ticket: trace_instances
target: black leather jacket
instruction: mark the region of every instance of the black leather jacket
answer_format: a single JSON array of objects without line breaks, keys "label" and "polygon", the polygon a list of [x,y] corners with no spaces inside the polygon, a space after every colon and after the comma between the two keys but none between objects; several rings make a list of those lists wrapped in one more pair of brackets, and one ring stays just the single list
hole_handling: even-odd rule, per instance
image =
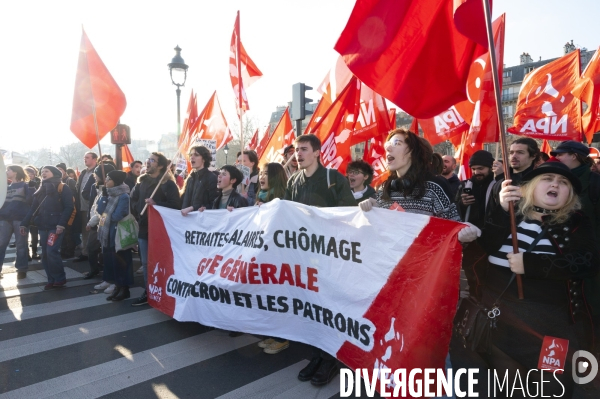
[{"label": "black leather jacket", "polygon": [[[239,208],[248,206],[248,201],[240,194],[234,189],[231,193],[228,199],[226,206],[227,207]],[[219,192],[212,205],[212,209],[220,209],[220,202],[223,194]]]}]

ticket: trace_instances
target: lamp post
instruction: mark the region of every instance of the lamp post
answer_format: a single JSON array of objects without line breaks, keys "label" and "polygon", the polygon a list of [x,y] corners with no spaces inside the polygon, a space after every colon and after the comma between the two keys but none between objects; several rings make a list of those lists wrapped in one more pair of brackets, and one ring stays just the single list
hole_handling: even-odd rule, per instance
[{"label": "lamp post", "polygon": [[172,84],[177,87],[176,91],[177,99],[177,134],[178,140],[181,133],[180,114],[180,96],[181,92],[180,87],[184,86],[187,77],[187,73],[188,65],[186,64],[181,56],[181,48],[177,45],[174,49],[176,52],[176,54],[168,65],[172,82]]},{"label": "lamp post", "polygon": [[229,148],[227,143],[226,143],[223,149],[224,155],[225,153],[226,161],[226,166],[228,163],[228,154]]}]

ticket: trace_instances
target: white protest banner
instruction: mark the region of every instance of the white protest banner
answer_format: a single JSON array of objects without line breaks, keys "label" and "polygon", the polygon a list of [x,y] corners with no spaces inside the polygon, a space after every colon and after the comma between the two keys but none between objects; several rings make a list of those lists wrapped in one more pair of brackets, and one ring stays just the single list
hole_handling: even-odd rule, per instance
[{"label": "white protest banner", "polygon": [[282,200],[275,200],[259,207],[193,212],[184,218],[179,211],[156,206],[150,208],[149,226],[148,297],[150,305],[181,321],[192,321],[224,329],[279,337],[314,345],[335,356],[351,368],[442,368],[448,349],[457,300],[462,251],[456,235],[463,225],[451,221],[419,215],[379,209],[364,213],[357,207],[317,208]]}]

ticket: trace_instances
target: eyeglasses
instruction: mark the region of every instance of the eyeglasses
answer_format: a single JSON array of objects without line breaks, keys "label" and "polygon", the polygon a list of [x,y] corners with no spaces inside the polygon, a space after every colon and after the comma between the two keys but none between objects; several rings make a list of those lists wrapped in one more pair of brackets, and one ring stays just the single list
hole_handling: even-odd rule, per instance
[{"label": "eyeglasses", "polygon": [[355,170],[351,169],[353,170],[347,170],[347,175],[355,175],[362,174],[363,172],[359,170]]},{"label": "eyeglasses", "polygon": [[145,160],[147,161],[145,162],[156,163],[157,161],[155,159],[149,158]]},{"label": "eyeglasses", "polygon": [[387,149],[391,147],[397,147],[402,145],[403,143],[404,145],[404,141],[400,139],[392,139],[384,144],[384,148]]}]

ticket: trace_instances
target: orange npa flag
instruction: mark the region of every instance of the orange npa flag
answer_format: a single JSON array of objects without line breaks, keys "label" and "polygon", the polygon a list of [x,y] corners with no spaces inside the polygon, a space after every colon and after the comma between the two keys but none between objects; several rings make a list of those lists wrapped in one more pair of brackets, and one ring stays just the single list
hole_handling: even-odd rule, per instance
[{"label": "orange npa flag", "polygon": [[[242,111],[250,110],[245,90],[253,83],[261,77],[262,73],[246,52],[241,42],[240,35],[240,17],[238,11],[231,40],[230,51],[230,77],[236,100],[236,104],[239,112],[240,104]],[[238,98],[241,90],[242,99]]]},{"label": "orange npa flag", "polygon": [[92,45],[83,28],[82,33],[74,92],[70,129],[79,140],[90,149],[109,132],[116,126],[126,107],[126,100],[125,96]]},{"label": "orange npa flag", "polygon": [[255,150],[258,144],[258,139],[259,129],[257,128],[254,134],[251,139],[248,143],[245,148],[245,150]]},{"label": "orange npa flag", "polygon": [[547,140],[544,139],[542,145],[540,149],[540,152],[547,153],[545,154],[550,155],[550,153],[552,150],[552,148]]},{"label": "orange npa flag", "polygon": [[343,57],[350,70],[364,83],[411,115],[421,118],[431,118],[455,104],[466,99],[465,85],[472,61],[486,51],[487,45],[482,0],[362,0],[356,2],[347,24],[334,47]]},{"label": "orange npa flag", "polygon": [[122,165],[122,170],[126,172],[130,172],[130,164],[135,160],[130,150],[126,144],[121,147]]},{"label": "orange npa flag", "polygon": [[283,114],[273,133],[269,138],[259,158],[259,165],[263,165],[270,162],[281,163],[283,160],[283,151],[286,146],[293,144],[294,138],[294,128],[289,113],[289,106]]},{"label": "orange npa flag", "polygon": [[511,133],[535,138],[561,141],[568,140],[582,141],[581,128],[581,102],[571,92],[579,77],[580,71],[580,52],[578,49],[552,62],[534,70],[525,77],[520,90],[514,120],[514,125],[507,130]]},{"label": "orange npa flag", "polygon": [[217,151],[234,138],[228,126],[220,106],[216,91],[215,91],[209,100],[205,107],[192,126],[190,130],[196,132],[192,137],[192,139],[188,147],[184,149],[183,154],[187,154],[188,148],[193,146],[196,139],[207,139],[216,141]]},{"label": "orange npa flag", "polygon": [[600,47],[594,54],[572,91],[575,96],[586,103],[588,107],[582,117],[583,132],[585,135],[588,143],[591,143],[594,133],[600,130]]},{"label": "orange npa flag", "polygon": [[323,166],[336,169],[344,175],[347,163],[351,161],[350,138],[354,129],[358,113],[358,104],[360,92],[360,83],[356,77],[353,77],[348,84],[312,130],[312,133],[319,137],[322,143],[321,154],[321,161]]}]

